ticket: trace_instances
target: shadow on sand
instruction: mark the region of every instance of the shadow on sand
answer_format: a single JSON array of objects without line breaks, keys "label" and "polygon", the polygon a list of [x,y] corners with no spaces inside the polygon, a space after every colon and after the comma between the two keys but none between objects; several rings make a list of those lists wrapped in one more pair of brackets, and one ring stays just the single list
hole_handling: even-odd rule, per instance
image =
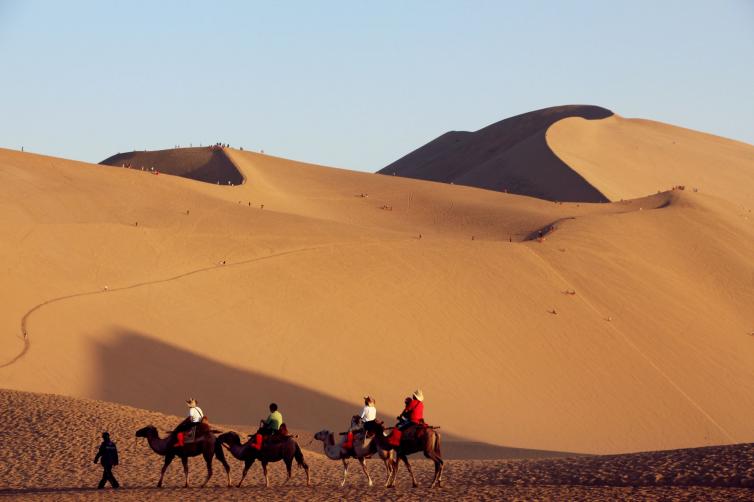
[{"label": "shadow on sand", "polygon": [[[210,420],[215,423],[234,424],[246,424],[249,432],[266,416],[267,406],[271,401],[279,404],[289,428],[312,432],[326,428],[332,430],[343,430],[349,419],[358,409],[358,403],[345,402],[317,391],[296,385],[249,370],[236,368],[151,338],[146,334],[120,327],[112,327],[115,337],[114,343],[100,343],[95,347],[99,378],[91,397],[173,415],[180,415],[185,412],[184,399],[195,396]],[[444,432],[444,453],[446,458],[535,458],[573,455],[555,452],[510,448],[470,441]],[[382,419],[391,424],[395,418],[382,415]]]}]

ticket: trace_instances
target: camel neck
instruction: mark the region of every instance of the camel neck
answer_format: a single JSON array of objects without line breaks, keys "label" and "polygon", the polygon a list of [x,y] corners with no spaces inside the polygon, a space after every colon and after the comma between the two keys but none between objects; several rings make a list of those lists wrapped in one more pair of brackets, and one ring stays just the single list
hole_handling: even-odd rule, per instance
[{"label": "camel neck", "polygon": [[148,443],[154,452],[160,455],[166,455],[168,448],[168,443],[171,437],[169,436],[165,438],[160,438],[158,433],[155,433],[155,435],[148,438]]}]

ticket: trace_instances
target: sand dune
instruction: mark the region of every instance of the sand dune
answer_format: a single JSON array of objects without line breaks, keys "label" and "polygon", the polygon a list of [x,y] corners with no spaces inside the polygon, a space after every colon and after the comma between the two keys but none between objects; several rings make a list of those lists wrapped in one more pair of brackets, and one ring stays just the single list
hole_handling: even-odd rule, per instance
[{"label": "sand dune", "polygon": [[452,131],[441,136],[383,168],[379,173],[476,187],[560,201],[602,202],[608,199],[574,170],[550,150],[546,141],[546,132],[551,125],[569,117],[578,117],[587,120],[595,120],[611,116],[612,112],[601,107],[582,105],[570,105],[542,109],[506,119],[474,132]]},{"label": "sand dune", "polygon": [[174,175],[215,184],[228,185],[228,184],[237,185],[243,182],[242,176],[219,147],[195,147],[193,148],[178,148],[155,151],[135,151],[116,154],[104,160],[99,164],[135,169],[151,171]]},{"label": "sand dune", "polygon": [[[189,497],[204,500],[287,500],[296,499],[425,500],[429,497],[442,500],[522,500],[543,499],[574,500],[674,500],[678,499],[731,500],[749,500],[754,477],[751,467],[754,448],[751,444],[601,457],[574,457],[557,459],[480,461],[454,460],[446,462],[444,488],[430,491],[431,468],[427,461],[411,458],[421,487],[412,489],[405,469],[399,469],[397,488],[383,489],[384,473],[376,461],[367,461],[376,486],[368,488],[361,472],[351,472],[345,488],[339,486],[342,474],[339,462],[328,461],[317,451],[316,442],[303,450],[311,470],[313,486],[307,489],[302,472],[295,470],[290,484],[283,486],[285,468],[277,462],[270,465],[271,489],[262,488],[261,468],[253,465],[242,488],[225,488],[222,464],[214,460],[214,476],[206,489],[197,488],[206,471],[202,459],[190,459],[189,464],[192,488],[182,489],[183,474],[178,461],[168,469],[163,490],[154,488],[163,459],[151,452],[145,442],[134,438],[135,429],[150,423],[161,429],[170,429],[180,418],[106,402],[0,390],[5,423],[0,435],[0,498],[25,500],[100,500],[103,496],[120,500],[184,500]],[[120,465],[114,471],[122,486],[119,492],[98,493],[94,490],[102,470],[92,462],[103,429],[108,429],[119,448]],[[233,482],[239,479],[242,464],[229,457]],[[212,424],[222,430],[247,431],[248,427]],[[311,436],[309,432],[298,431],[300,443],[307,444]]]},{"label": "sand dune", "polygon": [[576,118],[568,118],[555,123],[547,130],[547,143],[555,154],[575,170],[610,200],[629,199],[639,197],[678,185],[712,194],[747,208],[754,208],[754,146],[699,132],[643,119],[628,119],[616,115],[600,120],[589,121]]},{"label": "sand dune", "polygon": [[449,132],[382,169],[379,173],[465,185],[562,201],[599,202],[638,198],[679,185],[713,194],[747,208],[754,206],[751,188],[754,184],[754,146],[699,132],[648,120],[623,118],[599,107],[571,105],[544,109],[506,119],[475,132]]},{"label": "sand dune", "polygon": [[[3,264],[0,383],[7,388],[107,400],[172,414],[189,393],[206,402],[206,411],[222,423],[254,423],[271,399],[280,402],[292,427],[304,430],[341,429],[365,392],[375,396],[384,419],[395,417],[405,396],[418,385],[425,389],[428,421],[442,426],[447,438],[509,448],[605,454],[752,441],[748,418],[754,411],[752,329],[754,230],[750,211],[704,191],[678,190],[613,204],[558,203],[461,186],[346,171],[228,149],[223,151],[247,180],[242,186],[219,186],[192,180],[0,150],[0,254]],[[24,340],[20,322],[25,316],[28,339]]]}]

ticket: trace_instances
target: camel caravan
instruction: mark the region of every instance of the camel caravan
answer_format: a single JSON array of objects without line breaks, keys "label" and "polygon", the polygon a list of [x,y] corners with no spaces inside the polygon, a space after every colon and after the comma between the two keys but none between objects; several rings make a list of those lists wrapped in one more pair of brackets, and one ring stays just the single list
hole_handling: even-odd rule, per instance
[{"label": "camel caravan", "polygon": [[[206,464],[207,474],[201,486],[206,486],[213,474],[212,462],[215,457],[222,465],[227,475],[227,486],[231,486],[230,466],[225,455],[225,450],[244,464],[242,475],[236,486],[241,486],[250,468],[257,459],[261,465],[265,486],[269,488],[268,463],[283,461],[287,471],[286,483],[291,479],[293,461],[305,471],[307,487],[311,485],[310,471],[294,435],[290,434],[276,403],[269,404],[270,413],[267,419],[260,421],[259,429],[244,440],[237,432],[214,430],[195,399],[191,398],[185,402],[189,409],[187,417],[165,437],[161,437],[156,427],[149,425],[136,431],[136,437],[145,438],[150,448],[164,459],[157,487],[162,487],[166,470],[176,457],[181,458],[185,479],[185,487],[189,486],[188,458],[202,456]],[[441,452],[441,437],[437,427],[428,425],[423,419],[424,399],[422,391],[417,389],[405,402],[405,407],[394,427],[387,427],[376,416],[375,400],[368,396],[364,398],[364,406],[361,413],[353,416],[347,431],[338,433],[325,430],[317,432],[312,440],[321,440],[326,458],[343,462],[343,487],[346,482],[349,459],[356,459],[362,468],[370,487],[374,484],[366,466],[366,459],[378,457],[384,465],[386,474],[385,487],[394,487],[400,460],[405,463],[414,487],[418,485],[407,456],[420,452],[434,462],[435,472],[431,487],[442,486],[443,462]]]}]

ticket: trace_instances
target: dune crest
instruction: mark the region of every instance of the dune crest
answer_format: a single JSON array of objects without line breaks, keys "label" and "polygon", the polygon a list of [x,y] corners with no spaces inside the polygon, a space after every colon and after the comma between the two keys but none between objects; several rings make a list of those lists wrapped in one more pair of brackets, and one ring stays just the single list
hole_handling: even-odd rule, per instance
[{"label": "dune crest", "polygon": [[754,146],[720,137],[658,122],[640,119],[629,119],[614,115],[605,119],[591,121],[575,118],[567,118],[557,122],[548,128],[546,138],[552,151],[611,201],[636,198],[675,186],[684,186],[689,190],[700,190],[749,208],[754,207]]}]

